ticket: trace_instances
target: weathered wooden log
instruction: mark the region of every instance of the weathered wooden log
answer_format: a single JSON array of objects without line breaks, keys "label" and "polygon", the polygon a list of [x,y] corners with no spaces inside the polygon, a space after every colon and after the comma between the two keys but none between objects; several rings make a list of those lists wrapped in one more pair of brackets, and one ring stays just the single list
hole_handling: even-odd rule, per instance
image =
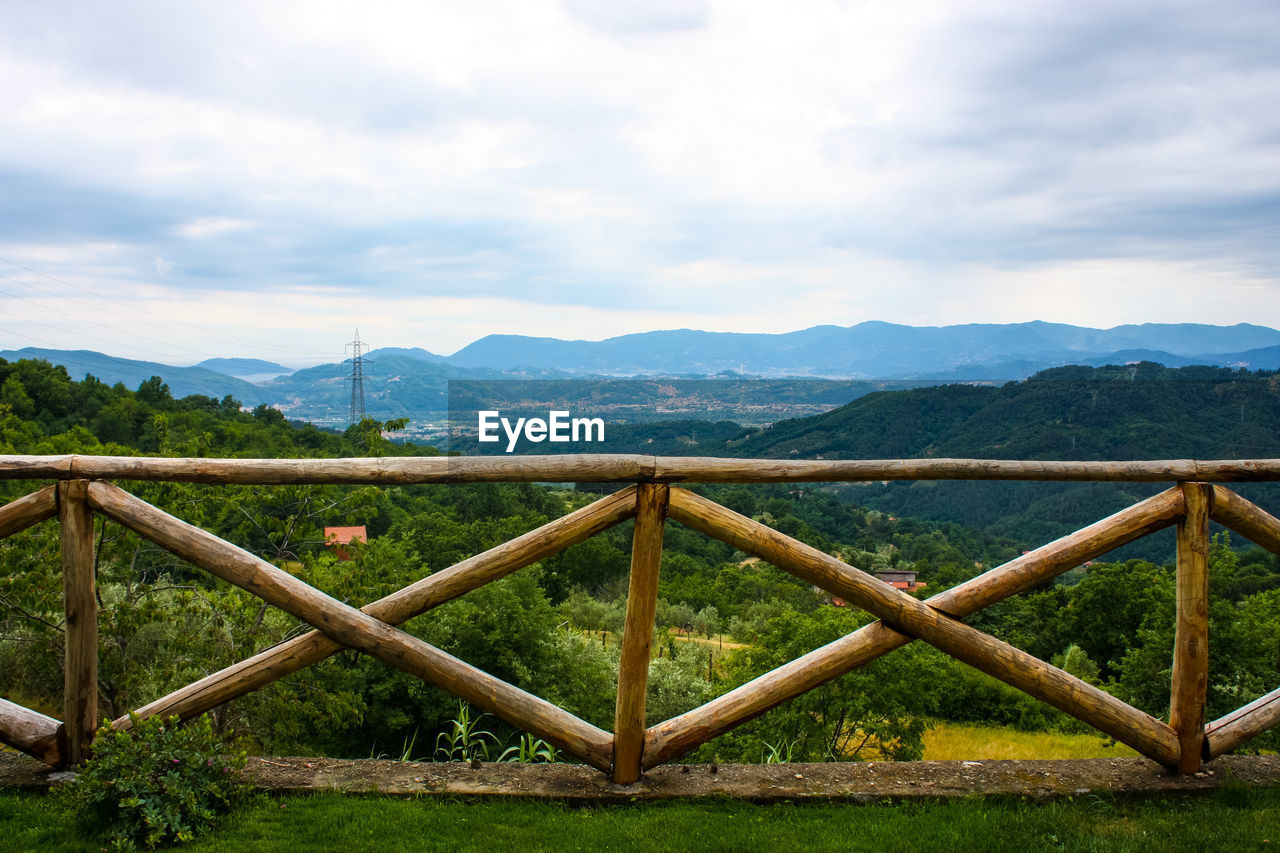
[{"label": "weathered wooden log", "polygon": [[1181,487],[1184,494],[1185,512],[1177,527],[1176,602],[1175,642],[1171,689],[1170,725],[1177,732],[1180,745],[1179,772],[1187,775],[1200,769],[1204,736],[1204,709],[1207,695],[1209,626],[1208,615],[1208,564],[1210,487],[1196,483],[1184,483]]},{"label": "weathered wooden log", "polygon": [[530,733],[538,735],[569,753],[606,772],[611,769],[612,735],[543,700],[492,676],[361,611],[337,601],[278,568],[198,528],[181,521],[107,483],[91,483],[88,493],[95,509],[143,537],[321,630],[335,642],[365,653],[438,686]]},{"label": "weathered wooden log", "polygon": [[[910,642],[913,638],[878,621],[781,666],[697,708],[651,727],[646,736],[645,769],[669,762],[709,740],[773,708]],[[1059,539],[929,599],[926,604],[960,619],[1013,595],[1025,592],[1080,564],[1175,523],[1184,509],[1181,489],[1174,487]]]},{"label": "weathered wooden log", "polygon": [[1205,753],[1207,758],[1211,759],[1230,751],[1250,739],[1280,724],[1280,687],[1207,725],[1205,731]]},{"label": "weathered wooden log", "polygon": [[1256,544],[1276,554],[1280,554],[1280,520],[1233,491],[1221,486],[1214,486],[1210,514],[1213,520],[1242,535]]},{"label": "weathered wooden log", "polygon": [[25,479],[49,477],[231,484],[375,484],[392,485],[475,482],[631,482],[651,479],[654,457],[622,454],[566,455],[553,456],[320,458],[302,459],[238,459],[91,456],[30,457],[0,456],[0,479]]},{"label": "weathered wooden log", "polygon": [[659,572],[662,553],[664,524],[669,488],[665,485],[646,484],[639,487],[633,542],[627,606],[622,642],[615,713],[613,781],[618,784],[630,784],[639,780],[646,727],[646,699],[651,641],[654,628]]},{"label": "weathered wooden log", "polygon": [[1091,685],[1008,644],[995,639],[830,556],[686,490],[671,489],[669,516],[767,561],[874,614],[899,631],[927,642],[948,654],[1086,722],[1163,765],[1176,766],[1179,756],[1179,742],[1172,728]]},{"label": "weathered wooden log", "polygon": [[0,698],[0,742],[16,748],[27,754],[55,767],[62,763],[58,740],[61,723],[57,720],[4,699]]},{"label": "weathered wooden log", "polygon": [[740,482],[825,482],[928,479],[1071,481],[1197,481],[1214,482],[1280,480],[1280,459],[1233,460],[1049,461],[954,459],[848,460],[781,460],[674,457],[616,454],[578,455],[478,457],[412,457],[337,459],[183,459],[148,457],[72,456],[0,456],[0,479],[78,478],[150,480],[227,484],[339,483],[390,484],[480,482]]},{"label": "weathered wooden log", "polygon": [[[636,489],[634,485],[422,579],[361,609],[386,624],[397,625],[437,606],[559,552],[635,515]],[[343,648],[317,629],[261,652],[252,657],[206,677],[142,707],[135,713],[142,718],[158,714],[166,717],[176,715],[186,720],[320,661]],[[127,728],[130,722],[128,715],[112,722],[117,729]]]},{"label": "weathered wooden log", "polygon": [[94,524],[91,510],[86,499],[88,482],[84,480],[71,480],[58,483],[58,512],[60,527],[65,623],[64,708],[65,741],[61,757],[67,765],[79,764],[88,758],[97,724],[98,673],[98,632],[95,581]]},{"label": "weathered wooden log", "polygon": [[72,479],[71,464],[77,456],[71,455],[0,455],[0,478],[7,479]]},{"label": "weathered wooden log", "polygon": [[0,538],[6,537],[57,515],[57,507],[56,486],[50,485],[35,492],[14,500],[0,507]]}]

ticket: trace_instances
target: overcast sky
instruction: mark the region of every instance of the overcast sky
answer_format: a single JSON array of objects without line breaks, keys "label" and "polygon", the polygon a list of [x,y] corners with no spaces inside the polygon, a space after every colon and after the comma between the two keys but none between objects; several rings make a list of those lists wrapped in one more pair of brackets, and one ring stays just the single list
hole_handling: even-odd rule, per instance
[{"label": "overcast sky", "polygon": [[214,355],[255,355],[294,365],[339,360],[355,329],[374,346],[420,346],[445,355],[490,332],[590,339],[661,328],[771,332],[876,319],[920,325],[1047,320],[1100,327],[1143,322],[1280,323],[1280,3],[1264,2],[747,2],[577,0],[494,2],[8,2],[0,2],[0,349],[44,345],[186,364]]}]

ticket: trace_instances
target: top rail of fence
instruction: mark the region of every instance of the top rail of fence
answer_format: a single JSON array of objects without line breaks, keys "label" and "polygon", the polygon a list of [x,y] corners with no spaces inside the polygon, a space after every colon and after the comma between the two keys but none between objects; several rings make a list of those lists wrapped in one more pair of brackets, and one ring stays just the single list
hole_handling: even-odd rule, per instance
[{"label": "top rail of fence", "polygon": [[67,455],[46,456],[0,455],[0,479],[102,479],[256,485],[301,484],[415,484],[485,482],[554,482],[755,483],[883,481],[895,480],[979,480],[1173,482],[1179,481],[1234,482],[1280,480],[1280,459],[1100,461],[1039,461],[984,459],[795,460],[668,457],[626,454],[586,454],[496,457],[410,457],[274,459],[138,457]]}]

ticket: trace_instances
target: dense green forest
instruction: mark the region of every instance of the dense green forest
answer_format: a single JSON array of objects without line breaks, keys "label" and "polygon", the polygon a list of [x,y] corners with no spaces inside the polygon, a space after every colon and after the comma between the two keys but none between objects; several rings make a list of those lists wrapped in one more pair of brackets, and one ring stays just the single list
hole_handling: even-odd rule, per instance
[{"label": "dense green forest", "polygon": [[[641,452],[657,454],[815,459],[980,458],[1065,460],[1069,459],[1270,458],[1280,456],[1280,373],[1209,367],[1168,368],[1148,362],[1123,366],[1054,368],[1005,385],[957,384],[870,393],[825,414],[779,421],[764,429],[747,428],[725,421],[674,420],[657,423],[609,423],[604,444],[591,446],[598,452]],[[847,501],[891,514],[959,524],[1030,546],[1042,544],[1145,498],[1164,486],[1136,483],[1015,483],[917,481],[844,485],[835,492]],[[1172,554],[1172,537],[1164,535],[1128,547],[1114,557],[1165,560]],[[1278,484],[1240,484],[1240,493],[1267,506],[1280,505]],[[525,444],[517,452],[581,452],[582,445]],[[469,452],[477,450],[475,443],[455,445]]]},{"label": "dense green forest", "polygon": [[[167,511],[242,546],[346,602],[363,604],[592,501],[596,490],[501,484],[375,488],[323,486],[241,487],[133,483],[130,490]],[[407,629],[436,646],[610,729],[629,560],[630,525],[622,525],[407,623]],[[651,723],[675,715],[858,627],[869,619],[769,565],[673,522],[667,526],[648,708]],[[276,457],[436,454],[430,447],[390,443],[374,420],[339,433],[290,422],[272,408],[243,411],[233,398],[173,397],[159,377],[133,388],[70,380],[64,369],[35,361],[0,363],[0,453],[88,453]],[[113,717],[304,630],[296,621],[99,518],[96,532],[101,615],[100,690],[102,712]],[[1071,719],[927,647],[916,643],[824,686],[703,747],[697,757],[727,761],[919,758],[922,732],[934,720],[980,721],[1032,729],[1080,729]],[[1051,584],[973,616],[968,622],[1058,664],[1156,715],[1167,714],[1174,608],[1172,567],[1131,559],[1076,569]],[[255,750],[357,757],[406,754],[428,758],[460,708],[449,695],[354,652],[345,652],[218,710],[217,722],[246,734]],[[931,595],[1018,555],[1024,541],[956,523],[929,522],[866,507],[822,485],[699,487],[709,497],[864,569],[912,568]],[[1280,572],[1275,555],[1218,537],[1212,551],[1210,717],[1224,713],[1280,685]],[[60,712],[62,617],[56,524],[47,524],[0,542],[0,696],[57,716]],[[324,525],[366,524],[370,538],[344,562],[322,541]],[[0,483],[6,500],[32,490],[32,482]],[[516,734],[487,717],[482,724],[505,741]]]},{"label": "dense green forest", "polygon": [[[1209,367],[1168,368],[1150,362],[1110,367],[1061,367],[1001,386],[952,385],[869,395],[824,415],[780,422],[730,443],[725,455],[814,458],[987,458],[1073,460],[1267,458],[1280,457],[1280,373]],[[852,485],[842,489],[847,499],[895,514],[956,522],[1037,545],[1115,511],[1159,487],[1141,484],[929,482]],[[1239,492],[1266,505],[1280,504],[1280,489],[1274,484],[1241,484]],[[1151,557],[1168,555],[1168,543],[1162,550],[1132,549],[1126,553]]]}]

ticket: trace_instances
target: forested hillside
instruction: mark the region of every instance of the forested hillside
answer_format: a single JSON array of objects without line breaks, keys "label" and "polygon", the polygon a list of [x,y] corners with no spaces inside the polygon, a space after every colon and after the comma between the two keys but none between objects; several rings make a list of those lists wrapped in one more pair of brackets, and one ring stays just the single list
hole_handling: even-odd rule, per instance
[{"label": "forested hillside", "polygon": [[[344,601],[362,604],[592,501],[592,491],[507,484],[375,488],[322,486],[238,487],[126,483],[141,498],[258,554]],[[610,729],[629,562],[630,525],[623,525],[407,623],[413,634]],[[869,618],[750,556],[672,522],[666,532],[648,712],[652,722],[677,714],[864,624]],[[162,379],[151,378],[135,389],[71,380],[63,369],[26,361],[0,364],[0,452],[153,454],[199,456],[334,456],[436,453],[433,448],[389,443],[373,420],[340,434],[293,423],[265,406],[245,413],[234,399],[173,398]],[[114,717],[303,630],[295,621],[99,518],[96,534],[101,615],[101,711]],[[718,760],[911,758],[920,756],[922,732],[935,720],[983,721],[1036,729],[1077,729],[1070,719],[916,642],[764,716],[704,747],[699,757]],[[1134,560],[1074,570],[1053,584],[974,616],[970,621],[1159,715],[1168,709],[1167,673],[1173,640],[1173,574],[1170,566]],[[218,710],[217,722],[247,734],[254,749],[275,752],[433,757],[438,738],[462,712],[456,700],[370,658],[348,651]],[[913,568],[931,595],[1017,555],[1020,541],[869,509],[818,486],[702,487],[708,496],[861,568]],[[0,544],[0,696],[57,716],[61,698],[62,610],[57,525],[46,523]],[[1224,538],[1213,547],[1210,715],[1214,717],[1280,685],[1280,569],[1274,556],[1257,549],[1237,553]],[[323,542],[324,526],[366,524],[369,537],[345,562]],[[487,716],[479,726],[494,733],[489,758],[517,734]],[[0,487],[6,500],[28,492],[38,484],[5,480]],[[955,394],[968,406],[970,388]]]},{"label": "forested hillside", "polygon": [[743,443],[737,453],[746,455],[842,458],[947,457],[1049,459],[1194,458],[1234,458],[1280,454],[1280,373],[1241,371],[1208,367],[1167,368],[1151,362],[1125,366],[1056,368],[1001,386],[948,385],[869,395],[821,416],[780,422]]},{"label": "forested hillside", "polygon": [[[1125,366],[1056,368],[1001,387],[953,385],[869,395],[824,415],[781,422],[733,443],[726,454],[790,458],[946,458],[1067,459],[1268,458],[1280,456],[1280,374],[1207,367],[1166,368],[1151,362]],[[1140,484],[968,483],[907,482],[845,487],[848,499],[894,513],[956,522],[1032,543],[1045,542],[1152,493],[1153,487]],[[1265,504],[1276,505],[1280,492],[1274,485],[1245,484],[1239,490]]]}]

